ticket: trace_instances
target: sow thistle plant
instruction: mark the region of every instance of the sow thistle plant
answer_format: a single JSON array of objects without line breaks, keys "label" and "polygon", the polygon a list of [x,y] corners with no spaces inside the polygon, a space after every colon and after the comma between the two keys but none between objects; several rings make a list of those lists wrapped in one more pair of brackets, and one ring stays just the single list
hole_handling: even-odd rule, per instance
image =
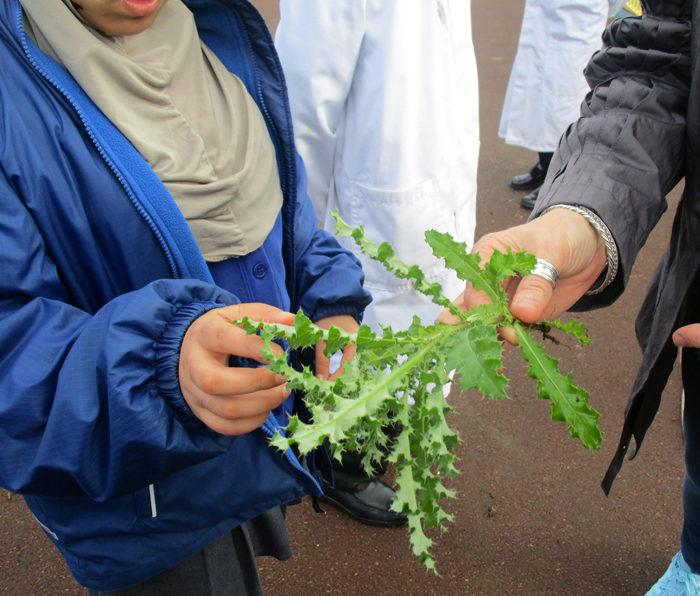
[{"label": "sow thistle plant", "polygon": [[[567,422],[570,435],[579,439],[588,449],[599,450],[602,438],[598,425],[599,414],[588,405],[588,392],[573,384],[571,373],[564,377],[558,370],[558,360],[548,355],[532,334],[548,335],[553,328],[567,333],[583,345],[591,342],[580,322],[543,321],[529,326],[512,316],[501,284],[508,276],[529,274],[536,265],[536,257],[525,253],[495,253],[483,267],[478,254],[468,254],[466,244],[456,242],[450,235],[429,230],[425,237],[435,256],[442,259],[462,280],[485,292],[492,303],[463,312],[444,296],[440,284],[428,282],[418,266],[408,266],[396,258],[393,248],[387,241],[378,245],[366,238],[362,228],[350,228],[335,212],[337,234],[353,238],[364,254],[378,261],[398,278],[414,280],[413,287],[453,313],[460,321],[455,324],[440,323],[424,326],[416,316],[409,330],[397,332],[386,326],[379,335],[363,324],[355,335],[335,327],[325,330],[315,326],[300,311],[293,327],[247,320],[237,321],[249,334],[258,333],[266,344],[263,353],[273,371],[288,378],[287,388],[302,391],[313,421],[310,425],[292,416],[284,436],[278,433],[271,442],[282,451],[294,446],[303,456],[327,442],[335,458],[345,449],[362,452],[364,468],[372,475],[372,467],[388,452],[389,461],[396,464],[397,493],[391,509],[407,513],[412,549],[423,565],[437,573],[430,549],[434,542],[424,532],[433,527],[445,532],[445,524],[453,519],[439,504],[443,498],[455,498],[455,492],[445,486],[442,480],[456,476],[454,448],[459,443],[458,433],[451,429],[446,418],[452,410],[442,391],[456,371],[462,392],[477,388],[484,397],[505,399],[508,380],[502,373],[502,347],[496,327],[509,326],[516,331],[522,356],[528,363],[528,375],[537,380],[537,397],[550,400],[552,420]],[[324,341],[327,358],[354,342],[357,353],[334,381],[319,380],[309,368],[299,372],[288,365],[286,355],[275,356],[270,346],[275,339],[285,339],[291,349],[302,349]],[[386,427],[400,422],[401,432],[395,440],[387,438]]]}]

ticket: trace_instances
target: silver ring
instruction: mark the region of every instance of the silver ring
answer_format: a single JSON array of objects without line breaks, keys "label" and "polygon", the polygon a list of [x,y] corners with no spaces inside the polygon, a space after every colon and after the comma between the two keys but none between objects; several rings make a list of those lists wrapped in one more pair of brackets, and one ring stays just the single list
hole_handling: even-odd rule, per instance
[{"label": "silver ring", "polygon": [[537,258],[537,263],[534,269],[531,271],[531,275],[536,275],[541,277],[548,281],[552,284],[553,289],[555,289],[557,280],[559,276],[559,273],[556,267],[551,263],[543,259]]}]

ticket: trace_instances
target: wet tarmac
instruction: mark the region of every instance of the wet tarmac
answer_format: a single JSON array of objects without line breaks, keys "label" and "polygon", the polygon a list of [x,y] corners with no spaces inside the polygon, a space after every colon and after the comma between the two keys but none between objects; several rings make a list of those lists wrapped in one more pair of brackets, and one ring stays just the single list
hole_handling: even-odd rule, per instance
[{"label": "wet tarmac", "polygon": [[[329,506],[326,515],[315,514],[308,500],[288,511],[289,529],[295,556],[286,564],[262,558],[259,566],[267,596],[304,596],[311,593],[356,596],[459,595],[584,596],[643,595],[665,569],[680,544],[683,440],[680,419],[680,377],[675,371],[668,386],[657,417],[636,460],[626,462],[609,498],[605,497],[599,485],[617,445],[626,400],[640,359],[632,325],[646,286],[668,238],[672,214],[680,193],[678,188],[670,195],[670,208],[642,251],[624,296],[612,308],[576,316],[586,324],[593,341],[586,349],[561,345],[554,350],[563,371],[574,370],[574,380],[590,392],[590,402],[601,414],[600,422],[605,438],[601,452],[589,452],[569,436],[563,424],[549,421],[549,403],[535,400],[535,386],[512,350],[507,357],[506,375],[511,379],[508,401],[489,401],[471,393],[449,397],[455,409],[451,422],[463,439],[457,450],[461,474],[451,482],[459,497],[445,506],[455,519],[433,549],[440,578],[424,570],[410,552],[407,528],[383,529],[358,524]],[[537,159],[534,153],[506,145],[496,136],[501,107],[517,43],[524,0],[473,0],[474,39],[479,67],[482,146],[479,171],[478,235],[526,221],[528,213],[517,205],[522,194],[508,188],[510,178],[529,169]],[[68,594],[84,596],[85,591],[74,582],[63,562],[27,510],[21,497],[0,490],[0,595],[23,596]],[[279,16],[275,2],[257,2],[273,30]]]}]

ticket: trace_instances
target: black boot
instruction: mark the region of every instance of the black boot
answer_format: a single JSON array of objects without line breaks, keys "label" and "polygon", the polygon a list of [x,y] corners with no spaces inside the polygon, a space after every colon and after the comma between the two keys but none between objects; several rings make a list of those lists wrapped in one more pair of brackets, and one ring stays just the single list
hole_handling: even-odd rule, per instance
[{"label": "black boot", "polygon": [[324,495],[320,497],[320,500],[336,506],[356,520],[365,524],[388,527],[402,525],[407,522],[406,514],[389,510],[396,493],[391,487],[378,478],[372,478],[357,486],[352,490],[340,490],[324,481],[323,486]]},{"label": "black boot", "polygon": [[[390,508],[396,494],[394,489],[380,479],[388,471],[388,452],[385,452],[381,462],[375,466],[373,475],[368,475],[362,464],[362,455],[358,452],[346,450],[341,455],[340,461],[333,458],[333,466],[334,486],[324,480],[323,485],[324,496],[319,497],[321,501],[327,502],[339,508],[356,520],[366,524],[380,526],[397,526],[407,523],[407,516],[403,513],[391,511]],[[384,431],[392,442],[399,436],[402,427],[398,422],[384,427]]]},{"label": "black boot", "polygon": [[539,161],[528,173],[516,176],[511,180],[511,187],[516,190],[528,190],[535,189],[543,184],[553,157],[553,152],[538,152]]},{"label": "black boot", "polygon": [[542,185],[546,176],[547,172],[543,167],[539,161],[528,173],[523,174],[513,177],[510,184],[513,189],[518,190],[529,190],[534,189]]}]

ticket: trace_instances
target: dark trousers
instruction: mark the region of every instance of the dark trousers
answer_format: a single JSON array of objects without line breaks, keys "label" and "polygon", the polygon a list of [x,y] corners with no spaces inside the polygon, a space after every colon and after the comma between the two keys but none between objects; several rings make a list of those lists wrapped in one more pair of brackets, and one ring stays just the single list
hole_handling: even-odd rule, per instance
[{"label": "dark trousers", "polygon": [[547,172],[553,156],[553,152],[539,152],[538,155],[540,164],[545,172]]},{"label": "dark trousers", "polygon": [[683,492],[684,524],[681,539],[683,556],[693,573],[700,574],[700,350],[685,348],[683,352],[683,359],[682,370],[685,395],[684,428],[686,473]]}]

